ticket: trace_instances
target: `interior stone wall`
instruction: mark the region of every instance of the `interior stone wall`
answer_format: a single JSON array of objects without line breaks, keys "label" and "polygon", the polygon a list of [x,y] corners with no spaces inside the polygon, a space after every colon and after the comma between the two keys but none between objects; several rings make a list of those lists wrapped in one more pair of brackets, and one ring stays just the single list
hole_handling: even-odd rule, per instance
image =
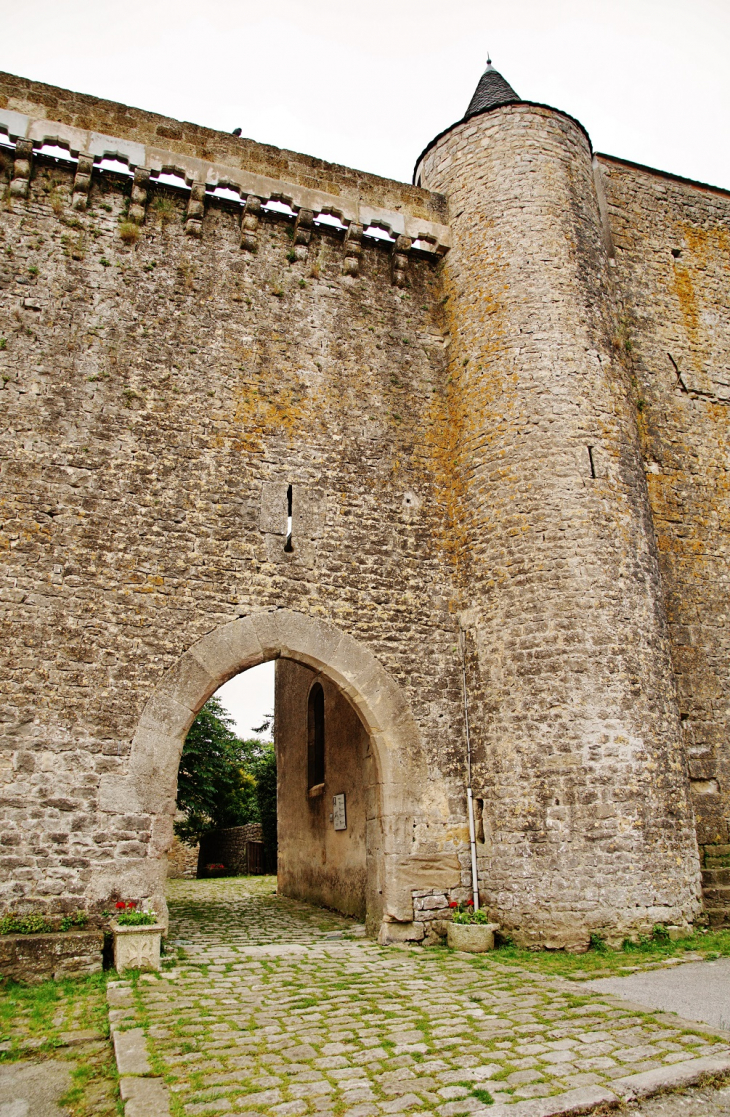
[{"label": "interior stone wall", "polygon": [[711,923],[730,923],[730,304],[727,293],[730,274],[730,195],[603,156],[599,159],[615,256],[616,285],[621,299],[621,317],[616,340],[635,380],[639,426],[672,645],[672,653],[700,846],[702,851],[705,901]]},{"label": "interior stone wall", "polygon": [[[278,783],[277,792],[278,830],[278,888],[281,893],[303,899],[365,920],[368,896],[368,828],[370,832],[371,859],[381,847],[377,773],[367,734],[355,711],[334,684],[306,667],[284,658],[276,663],[276,698],[275,723]],[[318,681],[324,690],[324,730],[325,784],[308,788],[308,704],[310,689]],[[334,830],[333,795],[346,795],[346,830]],[[370,897],[370,923],[375,930],[379,927],[382,902],[377,896]]]}]

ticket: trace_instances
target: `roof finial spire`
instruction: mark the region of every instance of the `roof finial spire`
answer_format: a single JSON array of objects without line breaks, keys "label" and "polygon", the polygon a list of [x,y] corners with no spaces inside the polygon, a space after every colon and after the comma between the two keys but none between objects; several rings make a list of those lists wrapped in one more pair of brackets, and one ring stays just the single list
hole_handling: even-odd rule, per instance
[{"label": "roof finial spire", "polygon": [[488,52],[486,69],[481,78],[467,110],[464,120],[477,113],[501,105],[517,102],[520,98],[499,72],[493,68],[490,53]]}]

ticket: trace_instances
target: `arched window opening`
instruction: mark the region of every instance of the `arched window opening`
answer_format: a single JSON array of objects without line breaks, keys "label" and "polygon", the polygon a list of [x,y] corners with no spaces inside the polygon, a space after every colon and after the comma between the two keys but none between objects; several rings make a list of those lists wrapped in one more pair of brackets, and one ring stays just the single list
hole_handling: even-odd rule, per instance
[{"label": "arched window opening", "polygon": [[324,693],[321,683],[315,682],[310,691],[308,702],[308,785],[310,789],[324,783],[325,773],[325,724]]}]

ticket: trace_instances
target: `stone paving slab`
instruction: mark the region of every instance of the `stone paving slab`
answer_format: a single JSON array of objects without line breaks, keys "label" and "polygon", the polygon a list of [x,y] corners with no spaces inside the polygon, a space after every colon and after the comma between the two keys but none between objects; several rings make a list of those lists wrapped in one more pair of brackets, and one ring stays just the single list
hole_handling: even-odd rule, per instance
[{"label": "stone paving slab", "polygon": [[119,1082],[121,1098],[125,1101],[125,1117],[169,1117],[170,1113],[168,1093],[161,1079],[157,1078],[122,1077]]},{"label": "stone paving slab", "polygon": [[71,1069],[68,1063],[50,1060],[39,1062],[20,1062],[0,1067],[0,1117],[68,1117],[68,1110],[57,1103],[71,1086]]},{"label": "stone paving slab", "polygon": [[629,1091],[625,1080],[654,1073],[664,1080],[693,1078],[687,1066],[706,1059],[730,1060],[730,1042],[665,1018],[661,1021],[581,985],[500,963],[493,955],[478,957],[419,947],[380,947],[362,937],[362,928],[337,915],[269,894],[258,880],[252,889],[245,877],[233,880],[170,882],[171,937],[184,948],[173,969],[136,984],[137,1017],[144,1020],[151,1061],[163,1068],[176,1107],[183,1114],[273,1114],[277,1117],[369,1117],[434,1114],[438,1117],[509,1113],[510,1117],[546,1117],[550,1114],[585,1111]]},{"label": "stone paving slab", "polygon": [[114,1049],[118,1072],[122,1075],[147,1075],[151,1069],[148,1059],[144,1029],[140,1027],[122,1031],[114,1031],[113,1036]]}]

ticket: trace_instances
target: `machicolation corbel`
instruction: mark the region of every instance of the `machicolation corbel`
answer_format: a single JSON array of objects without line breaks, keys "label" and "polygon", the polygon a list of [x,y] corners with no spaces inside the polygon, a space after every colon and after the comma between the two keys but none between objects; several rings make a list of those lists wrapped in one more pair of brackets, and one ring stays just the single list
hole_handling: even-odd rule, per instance
[{"label": "machicolation corbel", "polygon": [[85,210],[88,205],[88,201],[91,185],[94,162],[94,156],[88,153],[80,153],[73,185],[72,208],[76,210]]},{"label": "machicolation corbel", "polygon": [[148,191],[150,176],[150,169],[142,167],[137,167],[134,173],[129,214],[129,220],[139,225],[144,222],[146,214],[146,205],[148,197]]},{"label": "machicolation corbel", "polygon": [[202,226],[205,209],[206,184],[202,181],[195,181],[192,186],[191,194],[186,215],[185,234],[199,238],[202,236]]},{"label": "machicolation corbel", "polygon": [[347,232],[345,237],[343,271],[344,275],[357,276],[359,273],[362,248],[363,225],[351,221],[348,227]]},{"label": "machicolation corbel", "polygon": [[33,153],[33,145],[31,140],[23,139],[18,139],[16,143],[13,177],[10,184],[10,195],[18,197],[27,197],[29,192],[29,186],[32,169]]},{"label": "machicolation corbel", "polygon": [[257,232],[259,224],[261,208],[261,199],[255,195],[249,194],[246,199],[241,225],[241,236],[240,247],[249,251],[256,252],[258,248],[258,239]]},{"label": "machicolation corbel", "polygon": [[314,214],[312,210],[308,209],[300,209],[297,215],[294,231],[294,250],[298,259],[306,259],[308,252],[308,246],[310,242],[314,218]]},{"label": "machicolation corbel", "polygon": [[404,235],[398,235],[393,246],[391,262],[391,279],[394,286],[403,287],[407,284],[408,253],[412,244],[412,239]]}]

